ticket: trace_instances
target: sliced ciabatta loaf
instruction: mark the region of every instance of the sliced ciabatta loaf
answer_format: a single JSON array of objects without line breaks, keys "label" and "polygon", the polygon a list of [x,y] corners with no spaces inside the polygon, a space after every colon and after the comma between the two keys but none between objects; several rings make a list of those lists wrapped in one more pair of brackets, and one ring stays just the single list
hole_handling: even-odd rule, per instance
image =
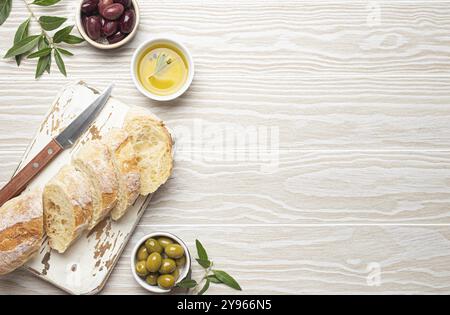
[{"label": "sliced ciabatta loaf", "polygon": [[93,140],[85,143],[74,158],[72,162],[75,167],[83,173],[88,180],[92,195],[93,205],[93,213],[91,221],[88,228],[91,229],[110,213],[117,203],[118,188],[118,181],[109,149],[105,144],[98,140]]},{"label": "sliced ciabatta loaf", "polygon": [[27,261],[37,252],[40,246],[43,235],[43,218],[42,193],[39,189],[34,191],[25,193],[6,202],[0,209],[0,275],[8,273],[23,265]]},{"label": "sliced ciabatta loaf", "polygon": [[137,158],[129,134],[122,129],[113,129],[104,136],[103,140],[110,150],[111,155],[118,179],[119,186],[118,193],[118,200],[116,205],[111,212],[111,216],[113,220],[118,220],[125,214],[127,209],[134,203],[140,192],[140,178]]},{"label": "sliced ciabatta loaf", "polygon": [[138,158],[138,163],[141,179],[141,185],[140,194],[147,195],[157,190],[159,186],[165,183],[171,174],[173,166],[172,151],[173,142],[170,134],[162,122],[144,110],[135,109],[130,111],[125,118],[124,129],[132,136],[133,146]]},{"label": "sliced ciabatta loaf", "polygon": [[91,193],[88,182],[84,175],[72,165],[66,165],[45,185],[43,196],[45,229],[49,239],[49,243],[50,247],[62,253],[80,236],[83,231],[87,229],[92,216],[93,209]]}]

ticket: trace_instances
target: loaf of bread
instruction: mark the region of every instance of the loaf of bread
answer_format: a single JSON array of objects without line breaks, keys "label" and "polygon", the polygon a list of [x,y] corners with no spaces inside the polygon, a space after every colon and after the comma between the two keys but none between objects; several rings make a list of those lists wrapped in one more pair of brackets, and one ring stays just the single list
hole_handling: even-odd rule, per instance
[{"label": "loaf of bread", "polygon": [[141,180],[141,185],[140,194],[147,195],[157,190],[159,186],[165,183],[171,174],[173,166],[172,149],[173,142],[171,137],[163,122],[159,120],[149,113],[143,110],[131,110],[127,115],[125,119],[124,126],[125,131],[129,133],[132,137],[133,146],[138,158],[138,164]]},{"label": "loaf of bread", "polygon": [[23,265],[27,261],[37,252],[40,246],[43,235],[43,218],[42,193],[39,189],[34,191],[25,193],[6,202],[0,209],[0,275],[8,273]]},{"label": "loaf of bread", "polygon": [[49,243],[50,247],[62,253],[80,236],[83,231],[87,229],[92,217],[93,211],[93,206],[91,194],[88,181],[82,173],[71,165],[66,165],[48,182],[44,189],[43,197],[44,211],[44,219],[46,232],[49,238]]},{"label": "loaf of bread", "polygon": [[114,128],[103,138],[104,142],[110,150],[117,176],[119,185],[118,194],[118,200],[116,205],[111,212],[111,216],[113,220],[118,220],[124,215],[129,207],[134,203],[140,192],[140,178],[137,159],[131,140],[131,138],[125,130]]},{"label": "loaf of bread", "polygon": [[88,228],[91,229],[110,213],[117,203],[118,191],[119,188],[118,181],[109,149],[105,144],[98,140],[91,140],[82,146],[80,150],[73,160],[73,165],[84,174],[88,181],[93,203],[93,214]]}]

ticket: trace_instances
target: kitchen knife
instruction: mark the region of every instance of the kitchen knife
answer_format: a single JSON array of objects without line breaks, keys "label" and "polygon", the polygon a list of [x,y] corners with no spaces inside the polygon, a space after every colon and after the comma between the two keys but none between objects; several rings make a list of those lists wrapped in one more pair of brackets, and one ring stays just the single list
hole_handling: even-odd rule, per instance
[{"label": "kitchen knife", "polygon": [[111,93],[114,84],[111,84],[100,94],[94,102],[90,105],[69,125],[57,136],[50,141],[32,160],[9,181],[0,191],[0,206],[10,199],[16,196],[22,192],[30,181],[49,163],[61,152],[66,149],[71,147],[79,137],[91,124],[105,105]]}]

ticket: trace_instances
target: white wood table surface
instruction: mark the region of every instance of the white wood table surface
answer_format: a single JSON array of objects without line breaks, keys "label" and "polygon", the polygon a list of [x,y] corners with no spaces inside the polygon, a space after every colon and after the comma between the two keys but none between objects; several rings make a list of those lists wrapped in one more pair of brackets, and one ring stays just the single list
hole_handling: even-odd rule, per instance
[{"label": "white wood table surface", "polygon": [[[450,1],[390,1],[188,0],[141,1],[141,23],[138,35],[128,46],[109,52],[96,50],[85,43],[72,49],[74,57],[66,58],[68,78],[58,73],[55,64],[50,75],[34,80],[35,61],[25,60],[19,69],[12,60],[0,60],[0,182],[8,180],[57,92],[64,84],[81,79],[101,89],[113,79],[117,84],[114,95],[127,103],[150,108],[172,128],[177,136],[176,164],[171,180],[157,192],[102,293],[107,294],[147,294],[134,281],[129,270],[130,248],[143,234],[158,230],[171,231],[187,241],[193,252],[196,237],[202,241],[218,267],[237,277],[246,294],[323,293],[450,293]],[[165,104],[149,101],[136,90],[131,80],[129,65],[133,50],[147,37],[164,35],[175,35],[190,48],[196,63],[196,75],[190,90],[177,101]],[[0,294],[22,293],[57,294],[64,292],[25,272],[19,271],[0,278]],[[15,0],[11,17],[0,29],[0,52],[2,57],[11,44],[16,28],[28,16],[23,2]],[[73,23],[76,0],[63,0],[59,5],[44,10],[58,16],[69,16]],[[215,284],[208,292],[219,294],[234,294],[238,292]],[[193,278],[201,277],[201,269],[195,266]],[[259,143],[251,142],[256,133]]]}]

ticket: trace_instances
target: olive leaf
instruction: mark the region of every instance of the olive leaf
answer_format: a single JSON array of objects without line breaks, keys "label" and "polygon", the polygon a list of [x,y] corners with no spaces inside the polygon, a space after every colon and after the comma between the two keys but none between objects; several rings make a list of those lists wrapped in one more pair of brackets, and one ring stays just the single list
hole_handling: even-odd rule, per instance
[{"label": "olive leaf", "polygon": [[0,25],[2,25],[6,20],[9,16],[11,11],[12,5],[12,0],[0,0]]},{"label": "olive leaf", "polygon": [[73,44],[71,45],[78,44],[84,41],[84,39],[74,35],[69,35],[71,34],[67,35],[61,40],[64,42],[68,44]]},{"label": "olive leaf", "polygon": [[[19,41],[28,36],[28,32],[30,20],[30,18],[29,18],[21,24],[18,28],[15,34],[14,40],[14,44],[17,44]],[[22,55],[16,55],[15,58],[17,65],[20,66],[21,58],[22,60]]]},{"label": "olive leaf", "polygon": [[228,286],[234,289],[238,290],[242,290],[240,286],[235,279],[230,276],[229,274],[224,271],[218,270],[213,270],[214,275],[223,283]]},{"label": "olive leaf", "polygon": [[50,74],[51,64],[52,57],[51,56],[53,55],[49,54],[48,56],[44,57],[41,58],[48,58],[48,64],[46,70],[47,73]]},{"label": "olive leaf", "polygon": [[223,283],[214,275],[210,275],[206,277],[209,281],[213,283],[218,284]]},{"label": "olive leaf", "polygon": [[53,37],[53,41],[54,43],[58,43],[62,42],[64,38],[68,35],[69,35],[72,30],[74,26],[75,25],[70,25],[72,26],[68,26],[56,32],[54,36]]},{"label": "olive leaf", "polygon": [[56,29],[62,25],[67,19],[67,18],[51,16],[41,16],[39,19],[39,23],[43,29],[47,31],[51,31]]},{"label": "olive leaf", "polygon": [[55,4],[61,1],[62,0],[34,0],[32,3],[32,4],[40,6],[50,6]]},{"label": "olive leaf", "polygon": [[44,72],[45,71],[50,71],[50,66],[49,68],[51,61],[50,53],[49,55],[42,57],[39,58],[36,70],[35,77],[36,79],[40,77]]},{"label": "olive leaf", "polygon": [[[38,49],[41,50],[45,48],[51,47],[48,40],[45,35],[42,35],[40,39],[39,40],[38,45]],[[50,73],[51,63],[51,54],[50,54],[45,57],[41,57],[43,58],[47,58],[48,60],[48,64],[46,69],[44,70],[48,73]]]},{"label": "olive leaf", "polygon": [[58,52],[67,56],[74,56],[72,55],[74,54],[69,51],[61,48],[57,48]]},{"label": "olive leaf", "polygon": [[196,245],[198,256],[200,260],[208,260],[208,256],[206,251],[205,249],[199,240],[196,240]]},{"label": "olive leaf", "polygon": [[208,289],[210,284],[210,280],[208,279],[207,279],[204,286],[203,287],[198,293],[198,295],[203,295]]},{"label": "olive leaf", "polygon": [[38,49],[41,50],[41,49],[49,47],[49,43],[45,35],[41,35],[39,39],[38,45]]},{"label": "olive leaf", "polygon": [[54,55],[57,66],[61,73],[65,76],[67,76],[66,70],[65,67],[64,62],[60,54],[57,50],[54,50]]},{"label": "olive leaf", "polygon": [[31,59],[34,58],[42,57],[46,56],[50,54],[52,50],[51,48],[44,48],[42,49],[37,51],[27,56],[27,58]]},{"label": "olive leaf", "polygon": [[[62,0],[32,0],[32,2],[25,2],[26,7],[43,32],[39,35],[29,36],[29,29],[32,22],[30,18],[23,22],[18,28],[15,33],[13,45],[6,53],[4,58],[14,57],[18,66],[20,65],[24,54],[28,54],[29,59],[39,58],[36,69],[35,77],[38,78],[46,71],[50,73],[52,58],[52,50],[56,62],[59,69],[63,75],[67,75],[65,65],[62,56],[73,56],[73,53],[56,45],[63,42],[73,45],[78,44],[84,41],[82,38],[70,34],[75,26],[68,26],[58,30],[68,19],[64,17],[50,16],[45,15],[38,18],[33,11],[31,4],[39,6],[50,6],[58,3]],[[0,0],[0,26],[4,23],[10,14],[12,6],[12,0]],[[45,31],[52,31],[57,30],[52,39]],[[34,53],[33,51],[37,44],[38,48]]]},{"label": "olive leaf", "polygon": [[[212,260],[209,260],[206,250],[200,241],[197,238],[196,243],[197,252],[199,257],[195,259],[205,270],[205,275],[202,280],[206,280],[206,281],[203,287],[198,293],[200,295],[204,294],[209,288],[211,283],[220,284],[224,284],[228,286],[237,290],[242,290],[240,286],[234,278],[224,271],[220,270],[211,270],[213,265]],[[190,288],[194,288],[198,286],[197,282],[191,279],[182,281],[176,286],[181,287]]]},{"label": "olive leaf", "polygon": [[199,264],[204,268],[209,268],[211,265],[211,261],[208,260],[196,259]]},{"label": "olive leaf", "polygon": [[185,279],[181,281],[176,285],[176,286],[180,288],[193,288],[197,286],[197,282],[195,280],[189,279]]},{"label": "olive leaf", "polygon": [[15,44],[14,43],[13,47],[9,49],[4,57],[4,58],[8,58],[28,52],[30,50],[35,47],[38,43],[40,36],[41,35],[32,35],[34,36],[29,36],[21,40]]},{"label": "olive leaf", "polygon": [[26,37],[27,37],[29,27],[30,19],[29,17],[28,19],[23,22],[18,28],[15,34],[14,41],[14,43],[16,43],[20,41],[22,39]]}]

